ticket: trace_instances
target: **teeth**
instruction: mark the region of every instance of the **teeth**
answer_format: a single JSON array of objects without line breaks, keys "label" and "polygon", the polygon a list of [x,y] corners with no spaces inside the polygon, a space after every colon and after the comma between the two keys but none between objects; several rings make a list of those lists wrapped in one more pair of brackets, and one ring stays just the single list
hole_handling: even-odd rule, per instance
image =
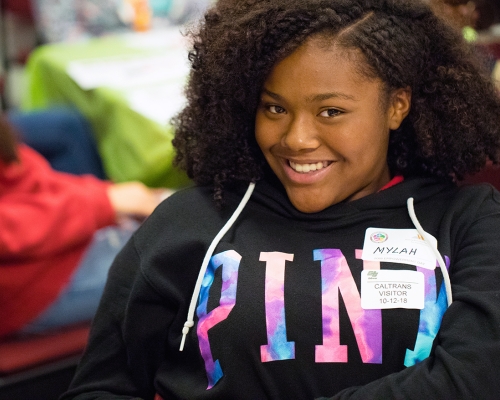
[{"label": "teeth", "polygon": [[311,171],[316,171],[327,167],[330,163],[327,161],[320,162],[309,164],[300,164],[290,161],[289,160],[289,164],[291,168],[300,173],[307,173]]}]

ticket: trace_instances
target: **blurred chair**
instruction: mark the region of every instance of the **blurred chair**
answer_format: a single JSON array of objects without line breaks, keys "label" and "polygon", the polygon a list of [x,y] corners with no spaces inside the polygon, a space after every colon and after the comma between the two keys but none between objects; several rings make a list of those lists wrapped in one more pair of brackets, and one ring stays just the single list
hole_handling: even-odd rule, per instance
[{"label": "blurred chair", "polygon": [[49,162],[53,169],[77,175],[92,174],[101,179],[106,179],[101,160],[96,144],[93,130],[87,118],[75,108],[58,106],[29,112],[12,111],[7,113],[8,120],[18,132],[20,140],[38,152]]},{"label": "blurred chair", "polygon": [[90,323],[67,328],[50,334],[14,336],[0,340],[0,400],[55,400],[67,389],[76,369],[77,364],[86,344],[90,327]]}]

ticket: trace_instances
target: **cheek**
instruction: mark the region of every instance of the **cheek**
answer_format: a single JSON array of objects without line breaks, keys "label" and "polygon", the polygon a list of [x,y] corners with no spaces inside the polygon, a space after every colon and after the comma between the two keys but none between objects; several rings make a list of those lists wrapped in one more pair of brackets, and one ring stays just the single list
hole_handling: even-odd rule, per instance
[{"label": "cheek", "polygon": [[265,136],[261,128],[256,126],[255,133],[255,135],[256,141],[260,149],[264,152],[268,146],[267,145],[265,142]]},{"label": "cheek", "polygon": [[362,153],[368,150],[372,147],[372,136],[367,128],[362,124],[356,123],[342,129],[336,129],[323,135],[324,141],[328,143],[328,145],[346,156],[351,155],[357,155],[358,153]]},{"label": "cheek", "polygon": [[329,136],[329,144],[342,156],[347,160],[355,162],[365,162],[374,157],[379,157],[380,154],[387,150],[389,134],[389,130],[381,124],[378,126],[368,125],[361,123],[355,123],[350,128]]},{"label": "cheek", "polygon": [[263,149],[263,143],[262,145],[263,135],[262,118],[260,118],[258,113],[257,113],[255,121],[255,138],[258,145],[261,149],[262,151]]},{"label": "cheek", "polygon": [[276,136],[275,129],[273,129],[273,125],[268,122],[266,118],[257,116],[255,126],[255,136],[257,143],[263,152],[267,150],[276,143]]}]

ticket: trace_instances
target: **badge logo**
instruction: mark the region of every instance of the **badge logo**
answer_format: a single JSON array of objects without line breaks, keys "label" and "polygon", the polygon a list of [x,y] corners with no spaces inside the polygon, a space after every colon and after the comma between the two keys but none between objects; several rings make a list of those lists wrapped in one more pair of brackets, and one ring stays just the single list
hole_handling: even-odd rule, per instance
[{"label": "badge logo", "polygon": [[378,272],[373,270],[371,270],[367,272],[367,275],[369,280],[372,279],[377,279],[378,275]]},{"label": "badge logo", "polygon": [[370,240],[375,243],[382,243],[388,240],[388,234],[380,231],[379,232],[375,232],[370,236]]}]

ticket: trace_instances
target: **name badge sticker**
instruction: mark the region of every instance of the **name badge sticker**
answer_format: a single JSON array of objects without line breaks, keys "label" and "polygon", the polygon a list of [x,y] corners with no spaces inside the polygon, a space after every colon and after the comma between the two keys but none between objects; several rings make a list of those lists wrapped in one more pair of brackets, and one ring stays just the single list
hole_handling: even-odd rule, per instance
[{"label": "name badge sticker", "polygon": [[424,274],[418,271],[396,270],[364,270],[361,274],[361,307],[364,309],[391,309],[395,308],[416,309],[424,309]]},{"label": "name badge sticker", "polygon": [[[366,230],[363,248],[362,259],[368,261],[390,262],[408,264],[422,267],[427,269],[434,270],[436,266],[436,257],[430,245],[421,237],[416,229],[397,229],[375,228],[369,228]],[[437,247],[437,240],[430,235],[433,246]]]}]

